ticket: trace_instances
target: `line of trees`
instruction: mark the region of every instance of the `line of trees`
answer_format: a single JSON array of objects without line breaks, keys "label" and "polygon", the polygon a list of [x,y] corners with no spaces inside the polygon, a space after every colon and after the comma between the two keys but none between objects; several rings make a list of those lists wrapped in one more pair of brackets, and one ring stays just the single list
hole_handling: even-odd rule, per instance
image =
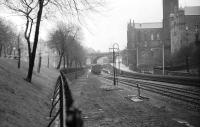
[{"label": "line of trees", "polygon": [[13,51],[14,46],[15,47],[18,48],[16,47],[17,43],[17,35],[14,31],[12,27],[10,25],[6,24],[6,20],[5,22],[1,17],[0,20],[0,57],[4,55],[5,58],[7,55],[11,55]]},{"label": "line of trees", "polygon": [[[40,29],[40,24],[42,20],[48,18],[52,13],[61,12],[63,17],[64,16],[68,17],[72,16],[77,17],[80,21],[79,16],[83,14],[85,12],[93,10],[97,10],[95,8],[103,5],[103,0],[2,0],[0,3],[6,7],[24,18],[26,22],[24,32],[24,36],[27,42],[29,59],[29,64],[28,73],[26,79],[26,81],[31,82],[36,52],[39,37]],[[31,45],[31,42],[33,42],[33,45]]]},{"label": "line of trees", "polygon": [[53,49],[58,53],[59,57],[59,61],[57,67],[59,70],[63,59],[63,67],[71,68],[74,67],[81,67],[85,60],[85,51],[83,47],[80,42],[80,28],[74,25],[67,25],[61,22],[57,24],[57,28],[53,31],[50,34],[48,45],[51,49]]}]

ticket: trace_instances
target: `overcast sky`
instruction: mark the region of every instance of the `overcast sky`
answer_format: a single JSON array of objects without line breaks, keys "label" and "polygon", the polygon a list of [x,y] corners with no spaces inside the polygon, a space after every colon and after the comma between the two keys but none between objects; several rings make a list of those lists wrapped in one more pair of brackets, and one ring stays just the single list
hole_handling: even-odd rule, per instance
[{"label": "overcast sky", "polygon": [[[162,22],[162,0],[106,0],[108,1],[103,12],[90,14],[90,16],[89,17],[85,17],[85,20],[83,24],[83,29],[84,37],[83,44],[96,50],[103,51],[107,51],[111,47],[113,43],[117,43],[120,45],[120,49],[122,49],[126,47],[127,41],[127,24],[131,18],[133,20],[136,22],[142,23],[143,22]],[[52,27],[53,20],[49,22],[43,22],[41,34],[41,37],[45,39],[47,38],[48,32]],[[186,6],[200,6],[200,0],[179,0],[179,6],[183,7]],[[0,11],[0,16],[7,17],[5,18],[10,19],[18,25],[18,28],[20,28],[22,24],[21,20],[15,16],[14,18],[2,11]]]}]

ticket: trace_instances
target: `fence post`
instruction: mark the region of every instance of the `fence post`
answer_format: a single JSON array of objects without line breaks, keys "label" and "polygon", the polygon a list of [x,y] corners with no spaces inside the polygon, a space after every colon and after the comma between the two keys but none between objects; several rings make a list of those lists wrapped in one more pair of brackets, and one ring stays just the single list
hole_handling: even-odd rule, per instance
[{"label": "fence post", "polygon": [[20,62],[21,56],[21,51],[19,47],[18,50],[18,68],[20,68],[20,66],[21,60]]}]

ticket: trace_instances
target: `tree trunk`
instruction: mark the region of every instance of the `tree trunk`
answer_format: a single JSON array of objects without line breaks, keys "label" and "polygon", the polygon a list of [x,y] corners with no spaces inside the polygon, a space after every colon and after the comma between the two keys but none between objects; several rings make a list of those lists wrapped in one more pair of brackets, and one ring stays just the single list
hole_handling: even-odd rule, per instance
[{"label": "tree trunk", "polygon": [[39,1],[39,8],[37,16],[37,20],[36,24],[35,35],[34,39],[33,50],[31,54],[31,58],[29,62],[29,65],[28,74],[26,78],[26,81],[31,82],[32,78],[33,69],[34,65],[36,50],[38,41],[39,33],[40,24],[42,15],[43,7],[43,2],[45,1],[41,0],[43,1]]},{"label": "tree trunk", "polygon": [[66,58],[67,56],[67,68],[69,68],[69,55],[67,54]]},{"label": "tree trunk", "polygon": [[81,69],[82,66],[82,62],[80,60],[79,62],[79,66]]},{"label": "tree trunk", "polygon": [[4,51],[4,57],[8,56],[6,54],[6,47],[4,46],[3,45],[4,49],[3,47]]},{"label": "tree trunk", "polygon": [[58,65],[57,65],[56,69],[60,69],[60,66],[62,61],[63,53],[61,53]]},{"label": "tree trunk", "polygon": [[63,56],[63,66],[65,69],[65,56]]},{"label": "tree trunk", "polygon": [[2,48],[2,44],[0,44],[0,56],[1,58]]},{"label": "tree trunk", "polygon": [[70,68],[72,68],[73,60],[74,59],[70,59]]},{"label": "tree trunk", "polygon": [[41,66],[42,56],[41,58],[41,54],[40,52],[38,64],[37,72],[40,73]]},{"label": "tree trunk", "polygon": [[19,56],[18,61],[18,68],[20,68],[21,62],[21,51],[19,47],[18,50],[18,58]]},{"label": "tree trunk", "polygon": [[[12,55],[13,50],[13,46],[10,45],[9,47],[11,47],[7,49],[7,53],[8,55]],[[14,51],[16,54],[16,49]]]}]

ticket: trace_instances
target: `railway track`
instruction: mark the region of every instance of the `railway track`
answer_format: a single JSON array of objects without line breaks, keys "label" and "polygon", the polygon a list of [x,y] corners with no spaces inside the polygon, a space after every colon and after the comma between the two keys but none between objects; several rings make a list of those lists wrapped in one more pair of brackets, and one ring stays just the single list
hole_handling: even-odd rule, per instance
[{"label": "railway track", "polygon": [[163,82],[175,84],[177,84],[189,86],[193,86],[200,87],[200,78],[194,77],[184,77],[176,76],[164,75],[166,76],[160,75],[156,75],[146,74],[134,73],[123,71],[122,70],[120,76],[128,78],[140,79],[152,81]]},{"label": "railway track", "polygon": [[[200,107],[200,89],[196,90],[195,89],[183,88],[175,86],[168,85],[159,83],[155,83],[144,81],[143,81],[136,79],[120,77],[118,77],[119,81],[118,82],[122,83],[124,85],[132,87],[139,87],[136,85],[139,85],[140,89],[148,91],[159,94],[165,96],[180,100],[185,102],[193,104],[199,107]],[[110,80],[113,80],[113,77],[109,76],[104,76],[102,77]]]}]

